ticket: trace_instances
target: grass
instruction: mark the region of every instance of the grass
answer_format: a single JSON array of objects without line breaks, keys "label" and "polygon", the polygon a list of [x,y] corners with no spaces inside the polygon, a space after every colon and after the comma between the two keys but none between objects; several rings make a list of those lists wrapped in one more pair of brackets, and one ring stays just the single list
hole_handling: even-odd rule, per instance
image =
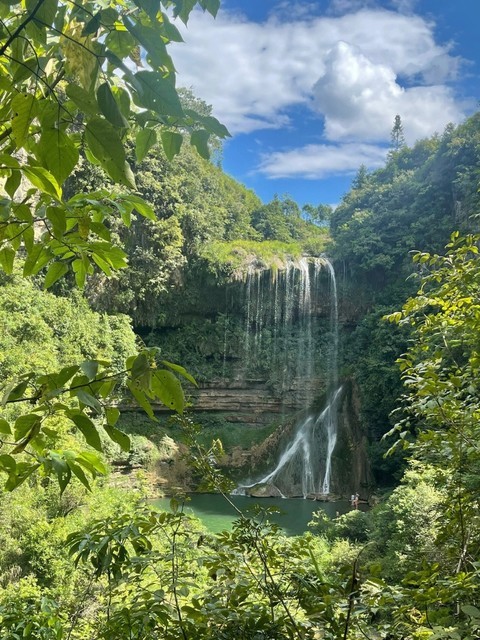
[{"label": "grass", "polygon": [[239,240],[228,242],[214,242],[206,246],[202,255],[210,264],[214,272],[239,278],[243,277],[249,266],[253,265],[259,269],[282,269],[287,262],[301,258],[304,254],[317,255],[323,252],[328,240],[328,234],[310,238],[308,242],[293,242],[287,243],[273,240],[260,242],[248,240]]}]

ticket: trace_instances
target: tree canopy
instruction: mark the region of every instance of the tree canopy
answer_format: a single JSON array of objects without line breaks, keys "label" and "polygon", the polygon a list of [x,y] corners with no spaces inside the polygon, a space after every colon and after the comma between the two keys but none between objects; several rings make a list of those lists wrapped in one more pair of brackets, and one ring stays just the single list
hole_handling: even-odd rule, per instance
[{"label": "tree canopy", "polygon": [[[43,287],[50,288],[69,273],[81,289],[96,269],[108,276],[126,265],[126,254],[112,238],[112,229],[120,222],[129,227],[135,214],[156,221],[154,209],[138,195],[125,144],[128,135],[138,162],[159,139],[167,159],[179,154],[185,135],[201,156],[208,157],[210,136],[225,137],[229,132],[209,113],[195,111],[195,100],[183,106],[176,89],[175,67],[168,51],[169,43],[183,41],[169,14],[186,23],[195,6],[215,16],[219,7],[218,0],[148,2],[60,2],[56,0],[39,0],[25,3],[2,3],[0,7],[1,122],[0,133],[0,170],[4,180],[4,194],[0,203],[0,265],[7,274],[13,273],[16,257],[26,276],[43,276]],[[6,486],[12,490],[38,469],[56,475],[63,492],[73,474],[88,487],[86,472],[95,475],[105,468],[94,453],[53,449],[49,437],[59,419],[77,429],[93,449],[102,450],[97,421],[103,419],[108,436],[123,448],[129,448],[129,438],[115,427],[119,414],[113,400],[114,391],[124,384],[135,399],[153,418],[151,402],[154,398],[181,412],[185,403],[179,377],[195,382],[181,366],[160,359],[155,348],[130,355],[121,365],[97,357],[66,363],[59,370],[43,369],[27,370],[5,386],[1,403],[9,408],[0,424],[3,444],[0,467],[7,475]],[[80,160],[99,167],[114,185],[93,191],[90,187],[65,197],[62,187]]]}]

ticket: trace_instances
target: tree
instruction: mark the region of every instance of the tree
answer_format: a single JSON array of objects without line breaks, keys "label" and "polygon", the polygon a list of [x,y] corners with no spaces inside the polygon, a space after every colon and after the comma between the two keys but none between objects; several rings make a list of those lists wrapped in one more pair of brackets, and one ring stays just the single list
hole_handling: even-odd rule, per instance
[{"label": "tree", "polygon": [[[5,182],[0,207],[0,265],[6,273],[12,273],[16,257],[22,263],[24,276],[44,275],[43,284],[47,289],[70,272],[81,289],[97,268],[107,276],[126,265],[125,253],[112,240],[112,223],[119,218],[128,227],[136,213],[155,221],[154,211],[135,191],[135,178],[128,161],[124,143],[127,133],[134,137],[136,157],[140,162],[159,137],[168,159],[179,153],[185,135],[202,156],[209,157],[209,136],[226,137],[229,132],[213,117],[182,106],[175,85],[175,68],[166,46],[171,42],[181,42],[181,35],[167,14],[171,12],[185,23],[196,5],[214,16],[219,8],[219,0],[201,0],[187,3],[182,0],[106,2],[72,3],[54,0],[29,0],[21,4],[2,4],[0,8],[0,62],[2,66],[0,148],[0,170]],[[181,366],[159,360],[158,349],[148,349],[128,358],[120,370],[99,359],[76,362],[57,371],[28,371],[4,387],[2,403],[6,408],[0,423],[2,450],[0,469],[7,474],[7,489],[15,488],[37,469],[56,475],[63,492],[73,474],[88,488],[87,472],[94,476],[105,469],[97,457],[90,452],[55,450],[49,438],[59,418],[78,430],[93,449],[101,449],[95,418],[106,420],[105,428],[110,438],[125,448],[129,448],[129,438],[115,427],[120,412],[113,405],[113,395],[125,383],[138,404],[153,418],[153,399],[182,412],[185,398],[177,375],[195,382]],[[88,163],[99,166],[116,186],[78,194],[66,199],[61,187],[76,166],[82,153]]]},{"label": "tree", "polygon": [[391,133],[391,149],[395,152],[402,148],[405,144],[405,138],[402,124],[400,115],[396,115],[394,120],[394,124]]},{"label": "tree", "polygon": [[321,226],[328,225],[332,214],[333,213],[333,209],[331,205],[324,204],[320,204],[315,207],[314,205],[307,204],[302,207],[302,212],[306,219],[314,224]]},{"label": "tree", "polygon": [[365,164],[361,164],[353,181],[352,182],[352,189],[360,189],[366,184],[368,177],[368,170]]},{"label": "tree", "polygon": [[448,559],[452,573],[477,571],[475,561],[480,549],[480,520],[476,505],[480,486],[478,479],[480,468],[479,428],[480,406],[479,380],[480,374],[480,308],[478,293],[480,287],[479,236],[460,237],[455,231],[444,256],[417,252],[413,258],[423,271],[421,285],[418,294],[406,302],[402,311],[389,316],[389,320],[412,326],[414,340],[408,352],[398,360],[407,392],[404,398],[404,417],[394,429],[401,435],[397,445],[406,447],[415,458],[432,466],[436,472],[436,481],[445,493],[442,524],[444,554]]}]

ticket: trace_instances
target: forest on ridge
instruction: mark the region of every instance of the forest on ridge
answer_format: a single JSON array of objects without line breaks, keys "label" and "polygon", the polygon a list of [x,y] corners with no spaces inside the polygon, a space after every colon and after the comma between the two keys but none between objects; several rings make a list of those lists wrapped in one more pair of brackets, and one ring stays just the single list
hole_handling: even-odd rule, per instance
[{"label": "forest on ridge", "polygon": [[[206,103],[181,86],[168,45],[183,41],[172,15],[186,24],[193,10],[217,15],[219,0],[141,0],[120,2],[30,0],[0,3],[0,481],[0,640],[64,640],[351,639],[474,640],[480,634],[480,432],[480,312],[479,221],[480,112],[408,147],[398,135],[383,166],[370,172],[363,165],[337,208],[317,202],[301,207],[286,194],[265,203],[222,170],[222,142],[230,135]],[[203,418],[191,410],[191,399],[203,384],[214,384],[238,367],[246,323],[242,315],[226,317],[226,292],[244,284],[250,268],[275,274],[301,259],[323,259],[327,254],[337,273],[339,308],[339,377],[349,388],[371,469],[369,493],[376,505],[330,518],[319,508],[304,534],[288,537],[261,506],[246,514],[237,509],[232,528],[213,535],[188,510],[182,493],[172,497],[169,511],[154,508],[152,484],[159,467],[169,473],[179,465],[183,487],[220,494],[230,503],[235,458],[253,449],[261,459],[276,430],[269,424],[248,430],[218,418]],[[277,374],[260,351],[247,374],[254,380],[263,376],[279,396]],[[287,351],[297,349],[293,331]]]}]

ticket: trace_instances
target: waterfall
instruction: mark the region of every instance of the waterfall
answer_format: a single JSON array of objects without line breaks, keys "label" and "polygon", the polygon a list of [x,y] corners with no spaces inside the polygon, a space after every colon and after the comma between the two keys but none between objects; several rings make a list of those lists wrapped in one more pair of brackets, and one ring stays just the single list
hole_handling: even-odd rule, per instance
[{"label": "waterfall", "polygon": [[[271,303],[274,341],[276,351],[281,322],[285,341],[289,338],[295,321],[298,329],[297,357],[295,363],[288,363],[288,349],[284,348],[282,365],[284,374],[281,386],[284,390],[287,378],[296,377],[298,389],[297,393],[302,395],[306,417],[297,424],[274,469],[256,481],[243,484],[237,489],[238,494],[256,485],[273,485],[281,495],[328,495],[331,489],[332,457],[336,445],[338,424],[338,406],[342,390],[338,380],[338,347],[339,343],[337,286],[333,266],[326,258],[313,260],[313,278],[310,274],[312,261],[304,258],[295,264],[288,263],[281,276],[277,273],[274,285],[274,295]],[[325,406],[317,415],[310,413],[312,398],[312,379],[314,375],[315,345],[312,329],[312,317],[314,310],[314,303],[318,303],[318,288],[319,274],[322,267],[326,267],[329,278],[330,326],[328,369]],[[257,312],[260,305],[263,313],[267,306],[264,300],[260,303],[260,279],[256,279],[259,288],[255,292]],[[283,282],[283,297],[279,291],[279,278]],[[247,316],[251,316],[251,302],[247,303]],[[251,293],[251,280],[246,283],[247,290]],[[295,371],[288,373],[293,364]],[[256,321],[256,331],[261,322]],[[253,342],[258,343],[256,335]],[[280,354],[275,353],[275,360]]]}]

